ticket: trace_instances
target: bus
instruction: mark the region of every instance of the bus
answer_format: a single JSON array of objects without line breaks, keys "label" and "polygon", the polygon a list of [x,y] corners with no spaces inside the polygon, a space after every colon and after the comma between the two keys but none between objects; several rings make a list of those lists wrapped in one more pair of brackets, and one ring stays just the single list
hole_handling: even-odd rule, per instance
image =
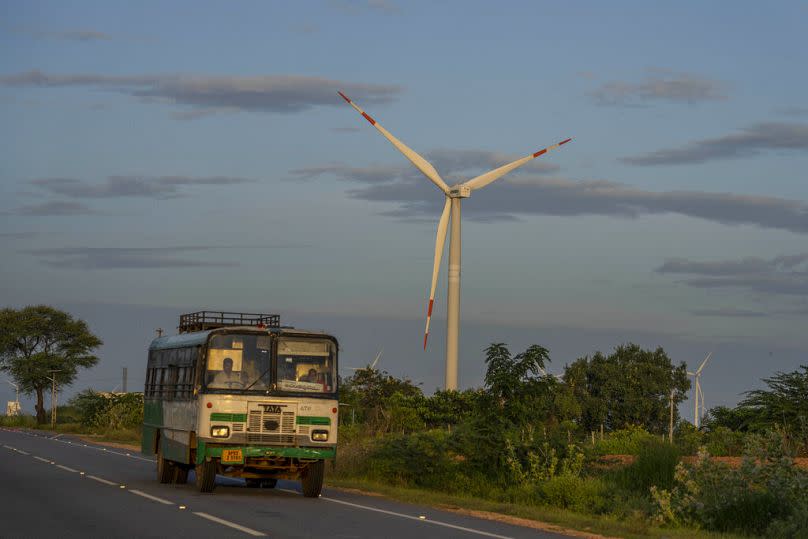
[{"label": "bus", "polygon": [[322,332],[280,327],[280,315],[202,311],[180,315],[179,334],[155,338],[149,347],[144,397],[144,420],[141,452],[157,456],[157,479],[162,483],[187,483],[189,470],[194,470],[196,485],[201,492],[213,492],[216,475],[243,478],[248,486],[273,488],[278,479],[301,480],[304,497],[317,497],[321,493],[325,462],[334,460],[336,455],[338,419],[337,366],[338,343],[336,338]]}]

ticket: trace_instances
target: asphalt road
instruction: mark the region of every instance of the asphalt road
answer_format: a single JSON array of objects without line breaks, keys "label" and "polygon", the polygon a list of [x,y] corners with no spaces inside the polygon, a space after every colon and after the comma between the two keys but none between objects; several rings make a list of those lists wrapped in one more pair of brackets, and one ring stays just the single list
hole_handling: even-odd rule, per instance
[{"label": "asphalt road", "polygon": [[564,536],[389,500],[326,489],[318,500],[305,498],[299,493],[299,483],[280,481],[276,489],[247,489],[240,480],[218,477],[216,490],[211,494],[203,494],[194,489],[192,472],[187,485],[164,485],[157,482],[154,460],[137,453],[89,444],[70,437],[45,435],[0,428],[0,532],[3,538],[22,537],[173,537],[374,538],[560,538]]}]

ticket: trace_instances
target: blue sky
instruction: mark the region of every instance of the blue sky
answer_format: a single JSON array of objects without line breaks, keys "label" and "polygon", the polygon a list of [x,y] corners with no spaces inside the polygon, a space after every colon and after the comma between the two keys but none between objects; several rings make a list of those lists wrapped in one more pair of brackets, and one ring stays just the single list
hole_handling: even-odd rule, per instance
[{"label": "blue sky", "polygon": [[333,0],[318,3],[0,2],[0,248],[0,302],[14,307],[49,302],[85,317],[105,341],[100,366],[82,376],[75,388],[104,385],[127,365],[132,383],[141,384],[143,354],[156,326],[171,327],[176,314],[190,309],[269,310],[296,324],[314,324],[339,333],[345,366],[370,361],[383,346],[385,369],[422,381],[427,392],[441,385],[446,271],[442,268],[429,351],[420,351],[436,226],[442,204],[441,194],[335,93],[340,88],[401,140],[429,159],[452,184],[571,136],[575,141],[473,194],[464,204],[460,386],[479,385],[483,370],[481,349],[489,342],[506,342],[517,352],[533,342],[550,347],[554,372],[573,359],[629,341],[665,348],[675,361],[696,362],[713,350],[714,362],[703,377],[707,404],[732,404],[761,378],[806,363],[808,303],[808,79],[805,38],[808,3],[784,1],[765,8],[753,2],[676,3],[414,2]]}]

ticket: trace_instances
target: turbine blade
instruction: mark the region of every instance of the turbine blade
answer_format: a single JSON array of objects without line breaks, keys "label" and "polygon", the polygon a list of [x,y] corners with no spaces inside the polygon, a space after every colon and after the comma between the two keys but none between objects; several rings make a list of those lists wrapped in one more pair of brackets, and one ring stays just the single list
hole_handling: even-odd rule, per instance
[{"label": "turbine blade", "polygon": [[421,156],[403,143],[395,137],[372,118],[340,91],[338,91],[339,95],[347,102],[369,122],[390,142],[417,168],[444,193],[448,194],[449,188],[433,166]]},{"label": "turbine blade", "polygon": [[447,232],[451,206],[451,199],[446,196],[444,208],[439,221],[436,238],[432,277],[426,322],[424,341],[424,351],[426,349],[430,323],[441,260]]},{"label": "turbine blade", "polygon": [[464,183],[465,186],[473,190],[482,188],[503,176],[509,172],[544,154],[561,146],[571,141],[570,137],[556,144],[543,149],[525,157],[478,176]]},{"label": "turbine blade", "polygon": [[700,366],[696,372],[696,374],[700,374],[702,370],[703,369],[710,358],[712,354],[712,352],[710,352],[703,361]]},{"label": "turbine blade", "polygon": [[373,362],[370,366],[371,369],[375,369],[376,365],[381,357],[383,352],[383,347],[377,355]]}]

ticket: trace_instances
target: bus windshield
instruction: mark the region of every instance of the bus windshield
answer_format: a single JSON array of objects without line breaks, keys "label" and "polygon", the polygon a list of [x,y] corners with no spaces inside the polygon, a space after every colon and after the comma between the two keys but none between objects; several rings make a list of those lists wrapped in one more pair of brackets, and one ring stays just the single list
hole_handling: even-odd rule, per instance
[{"label": "bus windshield", "polygon": [[333,393],[336,389],[336,367],[335,362],[336,352],[334,343],[328,340],[300,339],[289,339],[283,338],[279,340],[277,365],[278,377],[278,390],[292,392],[321,393]]},{"label": "bus windshield", "polygon": [[250,390],[266,390],[270,389],[271,354],[270,337],[266,335],[233,334],[215,335],[211,338],[208,346],[206,380],[207,387],[213,389],[243,390],[249,387]]}]

